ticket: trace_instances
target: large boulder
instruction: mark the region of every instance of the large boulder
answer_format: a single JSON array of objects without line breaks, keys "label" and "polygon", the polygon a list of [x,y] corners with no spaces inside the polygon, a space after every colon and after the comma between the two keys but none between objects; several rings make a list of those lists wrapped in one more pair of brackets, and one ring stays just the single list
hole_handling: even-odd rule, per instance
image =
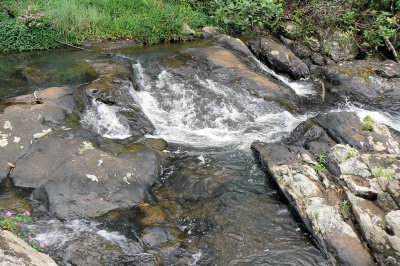
[{"label": "large boulder", "polygon": [[63,219],[79,217],[95,217],[100,216],[111,210],[122,208],[129,208],[150,198],[148,191],[155,182],[163,159],[162,155],[157,151],[145,148],[135,150],[131,152],[124,152],[117,156],[108,153],[101,150],[88,140],[79,136],[73,129],[59,129],[35,142],[26,156],[19,160],[10,176],[13,180],[16,186],[34,188],[36,197],[48,203],[49,210],[56,216]]},{"label": "large boulder", "polygon": [[329,28],[327,29],[320,29],[319,32],[321,43],[321,47],[322,51],[336,62],[350,60],[354,60],[359,53],[358,46],[354,38],[350,35],[346,35],[346,33],[333,30]]},{"label": "large boulder", "polygon": [[327,87],[330,92],[344,98],[349,98],[354,101],[372,105],[395,113],[400,111],[400,64],[390,60],[384,61],[374,61],[358,60],[360,61],[344,62],[327,66],[322,69],[322,74],[325,79],[334,85]]},{"label": "large boulder", "polygon": [[11,232],[4,230],[0,230],[0,265],[17,266],[23,265],[26,266],[40,266],[45,265],[54,266],[58,265],[50,257],[43,253],[41,253],[36,250],[23,240],[19,238]]},{"label": "large boulder", "polygon": [[275,70],[279,72],[287,74],[294,79],[306,78],[310,75],[307,65],[290,50],[268,37],[264,37],[262,38],[258,38],[251,40],[247,43],[251,50],[259,59],[265,63],[270,67]]},{"label": "large boulder", "polygon": [[202,60],[206,65],[207,69],[213,73],[213,75],[218,75],[222,81],[225,79],[229,81],[235,80],[239,84],[248,89],[251,93],[256,95],[261,98],[268,100],[273,100],[296,109],[298,102],[297,97],[292,89],[277,80],[269,74],[264,74],[262,75],[250,69],[244,61],[234,53],[226,49],[219,46],[211,46],[213,47],[201,48],[190,48],[183,51],[195,58]]}]

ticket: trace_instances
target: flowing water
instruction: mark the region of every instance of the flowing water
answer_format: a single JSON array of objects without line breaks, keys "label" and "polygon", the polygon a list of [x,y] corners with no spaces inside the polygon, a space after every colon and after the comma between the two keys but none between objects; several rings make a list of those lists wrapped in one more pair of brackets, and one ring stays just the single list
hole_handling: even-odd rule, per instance
[{"label": "flowing water", "polygon": [[[169,144],[167,151],[169,158],[161,177],[161,183],[152,190],[153,199],[151,213],[158,213],[157,219],[162,220],[156,225],[143,217],[138,221],[93,221],[75,220],[63,222],[56,219],[42,220],[31,227],[39,233],[38,238],[46,242],[54,253],[65,247],[69,240],[76,238],[83,232],[96,233],[117,244],[129,255],[140,252],[145,256],[153,256],[156,262],[165,264],[254,265],[324,265],[328,264],[321,252],[315,246],[287,206],[274,185],[256,166],[249,145],[255,140],[276,142],[293,130],[300,122],[315,114],[317,110],[306,110],[300,114],[292,114],[275,103],[257,98],[241,87],[221,82],[201,71],[193,71],[192,67],[183,73],[175,67],[168,67],[170,63],[192,65],[196,63],[178,52],[184,48],[195,46],[202,47],[208,44],[200,42],[186,44],[127,49],[119,51],[111,59],[128,61],[134,74],[132,83],[123,85],[120,89],[129,91],[133,105],[139,106],[155,127],[155,134],[146,137],[164,138]],[[23,72],[34,68],[38,71],[54,73],[53,77],[43,77],[46,86],[67,84],[73,86],[92,81],[89,68],[84,62],[104,59],[101,55],[67,50],[28,54],[22,64],[11,63],[15,72],[7,79],[0,79],[2,90],[1,98],[25,93],[41,87],[35,79],[20,79],[16,90],[11,90],[9,84]],[[121,106],[111,106],[92,100],[81,117],[82,125],[109,139],[124,139],[130,136],[128,124],[121,115]],[[378,111],[367,111],[354,104],[319,107],[324,111],[353,110],[364,116],[368,113],[380,121],[391,125],[395,129],[400,130],[397,118]],[[292,82],[287,78],[276,74],[256,60],[259,71],[271,74],[292,88],[297,94],[305,99],[315,97],[316,93],[308,81]],[[144,245],[146,233],[162,231],[167,244],[152,246],[151,239]],[[66,58],[65,53],[69,55],[66,64],[57,63],[60,57]],[[79,75],[69,75],[71,69],[78,69]],[[58,262],[65,263],[59,255]]]}]

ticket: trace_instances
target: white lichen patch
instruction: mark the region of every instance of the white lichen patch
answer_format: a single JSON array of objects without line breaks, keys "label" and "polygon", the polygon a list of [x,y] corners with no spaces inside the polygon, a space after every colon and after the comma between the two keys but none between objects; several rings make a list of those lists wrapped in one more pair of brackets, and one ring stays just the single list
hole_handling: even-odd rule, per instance
[{"label": "white lichen patch", "polygon": [[8,129],[12,130],[13,128],[10,121],[5,121],[4,126],[3,124],[4,129]]},{"label": "white lichen patch", "polygon": [[86,174],[86,177],[92,180],[93,181],[94,181],[98,182],[98,178],[94,175]]},{"label": "white lichen patch", "polygon": [[128,181],[133,177],[135,176],[131,173],[126,173],[128,174],[124,177],[123,178],[124,182],[128,184],[132,184]]},{"label": "white lichen patch", "polygon": [[98,167],[100,167],[103,163],[103,159],[100,159],[98,162]]},{"label": "white lichen patch", "polygon": [[89,150],[94,149],[94,147],[92,143],[87,141],[83,141],[83,142],[81,146],[83,147],[78,150],[78,154],[82,154],[86,151]]},{"label": "white lichen patch", "polygon": [[39,133],[36,133],[32,136],[36,139],[38,139],[43,137],[53,131],[52,130],[50,127],[49,129],[43,130],[43,131]]},{"label": "white lichen patch", "polygon": [[13,142],[15,143],[19,143],[20,141],[20,137],[14,137]]},{"label": "white lichen patch", "polygon": [[8,134],[0,134],[0,147],[4,147],[8,145],[8,136],[11,136]]}]

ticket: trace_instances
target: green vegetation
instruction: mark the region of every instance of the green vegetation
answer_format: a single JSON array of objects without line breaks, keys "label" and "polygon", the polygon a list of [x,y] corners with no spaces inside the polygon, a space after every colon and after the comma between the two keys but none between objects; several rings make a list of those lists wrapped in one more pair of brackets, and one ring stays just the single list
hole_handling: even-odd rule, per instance
[{"label": "green vegetation", "polygon": [[342,211],[345,212],[349,212],[350,208],[350,205],[348,200],[344,200],[342,203]]},{"label": "green vegetation", "polygon": [[210,25],[220,26],[221,30],[235,32],[261,30],[279,31],[287,20],[294,23],[294,33],[306,43],[311,45],[313,37],[318,37],[321,29],[331,28],[342,33],[341,40],[343,44],[355,39],[360,49],[367,53],[383,47],[392,52],[400,49],[400,39],[398,35],[400,28],[400,0],[3,0],[2,5],[8,7],[17,17],[24,15],[29,5],[37,5],[37,10],[45,15],[39,18],[41,24],[30,27],[9,16],[4,9],[0,9],[0,51],[46,49],[58,45],[52,41],[56,38],[74,44],[78,44],[85,40],[112,39],[132,39],[140,43],[154,43],[183,40],[189,38],[184,32],[183,27],[184,22],[194,29],[201,26]]},{"label": "green vegetation", "polygon": [[372,173],[373,177],[377,178],[381,177],[385,177],[389,179],[393,179],[394,177],[394,173],[392,172],[386,172],[384,171],[384,167],[382,166],[377,167],[377,169],[373,170],[374,166],[371,164],[370,163],[369,167]]},{"label": "green vegetation", "polygon": [[363,121],[361,124],[362,124],[363,130],[369,131],[373,131],[374,127],[374,120],[369,116],[367,116]]},{"label": "green vegetation", "polygon": [[352,149],[351,147],[351,151],[349,151],[345,159],[346,160],[350,158],[355,157],[359,155],[359,153],[357,149],[353,147]]},{"label": "green vegetation", "polygon": [[28,7],[36,4],[38,11],[44,14],[41,25],[33,27],[29,27],[12,18],[2,8],[0,18],[0,52],[5,52],[13,50],[22,50],[45,49],[56,46],[54,38],[74,44],[78,44],[85,40],[114,39],[132,39],[140,43],[153,43],[182,40],[188,38],[183,31],[183,24],[185,23],[194,28],[207,24],[207,17],[202,13],[194,10],[189,6],[179,1],[147,0],[53,0],[17,0],[6,0],[1,3],[9,7],[16,16],[24,16]]},{"label": "green vegetation", "polygon": [[326,168],[324,164],[326,162],[325,158],[327,157],[321,154],[317,154],[317,163],[318,164],[314,165],[314,170],[318,173],[326,170]]},{"label": "green vegetation", "polygon": [[318,28],[322,29],[331,28],[342,33],[342,42],[344,44],[351,39],[355,39],[360,49],[367,53],[385,46],[389,50],[387,41],[391,43],[397,51],[400,47],[400,38],[398,38],[398,33],[400,29],[400,0],[324,0],[287,0],[284,9],[295,25],[295,33],[306,42],[310,36],[318,36]]},{"label": "green vegetation", "polygon": [[270,0],[215,0],[211,1],[195,0],[188,0],[187,2],[191,4],[194,8],[200,10],[206,14],[217,23],[222,28],[226,30],[238,30],[242,31],[246,30],[250,30],[255,27],[266,28],[274,30],[278,29],[283,14],[282,1]]}]

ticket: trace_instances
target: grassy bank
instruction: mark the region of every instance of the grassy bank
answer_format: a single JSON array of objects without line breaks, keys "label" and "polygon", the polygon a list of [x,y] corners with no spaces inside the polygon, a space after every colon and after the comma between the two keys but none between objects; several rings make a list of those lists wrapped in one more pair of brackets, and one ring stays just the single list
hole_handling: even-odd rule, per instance
[{"label": "grassy bank", "polygon": [[[19,0],[7,0],[0,3],[7,6],[17,18],[11,18],[4,9],[0,10],[0,51],[44,49],[58,45],[52,40],[57,39],[74,44],[78,44],[85,40],[114,39],[132,39],[141,43],[153,43],[179,40],[187,38],[183,31],[183,24],[186,23],[194,28],[198,26],[207,24],[207,17],[201,12],[195,11],[188,5],[181,1],[143,0]],[[28,10],[28,17],[32,14],[45,14],[38,20],[41,25],[29,25],[24,19]]]},{"label": "grassy bank", "polygon": [[114,39],[132,39],[138,42],[151,44],[160,42],[181,40],[188,38],[183,31],[183,24],[186,23],[193,28],[213,24],[226,31],[237,32],[260,30],[267,30],[276,32],[282,29],[288,21],[294,23],[297,37],[306,41],[312,36],[318,35],[318,29],[332,28],[343,33],[346,39],[356,39],[360,49],[368,53],[376,49],[387,49],[389,43],[398,51],[400,47],[400,0],[0,0],[0,4],[10,9],[17,17],[26,15],[27,8],[35,5],[40,13],[45,13],[40,20],[40,26],[34,25],[29,28],[28,21],[9,17],[5,9],[0,9],[0,52],[19,50],[46,49],[58,45],[52,41],[56,38],[74,44],[78,44],[85,40]]}]

